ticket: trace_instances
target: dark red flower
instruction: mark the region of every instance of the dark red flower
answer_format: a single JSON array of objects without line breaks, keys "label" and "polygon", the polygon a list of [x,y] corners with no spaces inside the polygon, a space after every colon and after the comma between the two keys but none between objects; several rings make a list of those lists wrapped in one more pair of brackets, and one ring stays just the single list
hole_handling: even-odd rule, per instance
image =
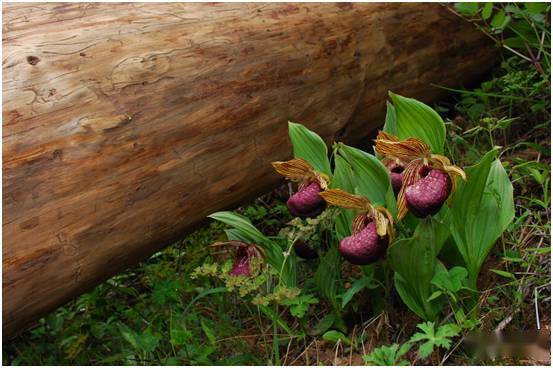
[{"label": "dark red flower", "polygon": [[452,183],[449,175],[443,171],[425,166],[421,168],[420,175],[421,178],[413,184],[406,187],[405,194],[408,209],[416,216],[422,218],[436,214],[440,209],[449,196],[452,188]]},{"label": "dark red flower", "polygon": [[290,212],[294,215],[302,218],[315,217],[321,213],[326,207],[326,202],[319,195],[321,188],[317,182],[312,182],[302,188],[288,199],[287,206]]},{"label": "dark red flower", "polygon": [[393,189],[395,195],[397,195],[401,189],[403,178],[403,172],[405,168],[402,164],[393,162],[393,163],[389,164],[388,167],[390,173],[391,181]]},{"label": "dark red flower", "polygon": [[371,221],[360,231],[343,239],[340,243],[339,247],[339,251],[342,256],[352,264],[360,265],[364,265],[375,262],[384,255],[388,242],[388,237],[386,236],[382,237],[378,235],[375,222]]},{"label": "dark red flower", "polygon": [[229,272],[230,275],[239,276],[243,276],[248,277],[252,276],[252,262],[257,259],[261,259],[262,257],[261,253],[256,245],[243,242],[236,241],[232,241],[227,244],[233,245],[236,248],[235,259],[232,269]]},{"label": "dark red flower", "polygon": [[352,235],[342,239],[338,248],[341,255],[351,263],[359,265],[365,265],[376,261],[384,255],[387,245],[394,239],[393,220],[391,213],[382,206],[373,206],[367,198],[360,195],[355,195],[336,188],[325,191],[320,195],[330,204],[345,208],[361,211],[354,219],[352,225]]},{"label": "dark red flower", "polygon": [[375,151],[384,156],[384,160],[390,162],[403,162],[403,171],[401,171],[401,186],[397,196],[397,218],[401,220],[410,210],[416,217],[424,217],[436,214],[452,192],[455,192],[457,182],[455,178],[459,177],[466,181],[466,175],[462,169],[452,164],[448,158],[439,154],[433,154],[429,145],[418,138],[413,137],[401,140],[397,137],[385,132],[379,132],[375,145]]}]

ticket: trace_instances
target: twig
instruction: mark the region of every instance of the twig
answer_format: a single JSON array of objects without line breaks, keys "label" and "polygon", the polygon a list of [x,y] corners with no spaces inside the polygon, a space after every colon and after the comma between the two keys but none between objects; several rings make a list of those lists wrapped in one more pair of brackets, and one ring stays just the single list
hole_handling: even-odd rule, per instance
[{"label": "twig", "polygon": [[319,365],[319,352],[318,348],[317,339],[315,339],[316,354],[317,360],[317,365]]},{"label": "twig", "polygon": [[542,76],[545,74],[540,62],[539,63],[539,58],[536,58],[533,53],[531,49],[528,44],[525,43],[525,45],[530,56],[532,60],[531,61],[534,65],[535,67]]},{"label": "twig", "polygon": [[291,338],[288,344],[286,352],[283,363],[281,364],[284,366],[286,366],[286,363],[290,348],[291,344],[293,340],[293,338]]},{"label": "twig", "polygon": [[514,315],[519,312],[519,308],[517,308],[514,312],[500,322],[496,328],[494,329],[494,333],[499,336],[499,334],[512,320]]},{"label": "twig", "polygon": [[538,51],[537,58],[539,61],[541,54],[541,53],[543,49],[545,37],[545,31],[543,31],[542,34],[542,36],[540,40],[540,47]]},{"label": "twig", "polygon": [[452,354],[459,346],[463,341],[464,341],[465,337],[464,335],[457,343],[444,357],[441,361],[440,365],[442,365],[442,367],[447,360]]},{"label": "twig", "polygon": [[291,365],[292,365],[302,357],[308,351],[312,344],[316,342],[316,338],[312,340],[312,341],[301,354],[296,357],[290,364]]},{"label": "twig", "polygon": [[[352,364],[352,358],[353,350],[353,346],[350,346],[349,363],[348,365],[351,366]],[[356,342],[355,341],[356,327],[358,326],[354,326],[354,328],[352,334],[352,343]]]},{"label": "twig", "polygon": [[534,299],[535,309],[536,319],[537,329],[540,330],[541,328],[539,315],[538,298],[537,300],[538,293],[537,288],[534,288]]},{"label": "twig", "polygon": [[339,339],[336,344],[336,349],[334,359],[334,365],[337,366],[338,364],[337,365],[338,350],[341,345],[341,339]]}]

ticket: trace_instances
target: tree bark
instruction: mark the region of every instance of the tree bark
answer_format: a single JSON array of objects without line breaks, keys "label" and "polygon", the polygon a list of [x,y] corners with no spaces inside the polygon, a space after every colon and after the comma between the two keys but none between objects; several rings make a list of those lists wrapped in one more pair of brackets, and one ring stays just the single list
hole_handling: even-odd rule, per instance
[{"label": "tree bark", "polygon": [[429,102],[445,94],[430,83],[454,87],[475,81],[494,63],[493,49],[488,40],[471,26],[438,4],[288,4],[76,3],[4,4],[3,36],[3,333],[9,336],[56,307],[172,242],[214,211],[231,208],[274,187],[280,181],[269,162],[291,158],[286,121],[300,122],[319,133],[330,144],[334,139],[357,144],[383,122],[387,90]]}]

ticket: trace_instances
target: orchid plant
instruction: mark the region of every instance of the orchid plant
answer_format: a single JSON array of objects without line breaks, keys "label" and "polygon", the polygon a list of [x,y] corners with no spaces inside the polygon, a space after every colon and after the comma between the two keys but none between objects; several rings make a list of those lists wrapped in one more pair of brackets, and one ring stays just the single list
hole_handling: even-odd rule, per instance
[{"label": "orchid plant", "polygon": [[[432,108],[419,101],[390,93],[391,103],[387,103],[386,123],[374,141],[375,155],[335,142],[332,153],[333,165],[329,159],[327,146],[321,137],[300,124],[288,123],[294,156],[293,160],[272,162],[277,173],[298,184],[298,190],[286,201],[290,214],[302,218],[316,218],[323,212],[330,211],[335,221],[333,246],[325,252],[304,252],[305,245],[289,239],[284,247],[263,235],[242,217],[228,212],[214,214],[210,216],[234,227],[229,232],[229,240],[243,242],[237,248],[239,257],[231,271],[237,277],[251,277],[243,263],[250,259],[264,259],[289,286],[296,286],[296,256],[321,260],[316,276],[321,294],[335,306],[336,316],[340,315],[336,281],[339,277],[339,255],[356,267],[386,263],[393,274],[394,286],[402,300],[412,311],[425,320],[435,320],[447,302],[447,295],[435,280],[455,274],[464,276],[455,282],[461,285],[455,292],[476,293],[476,280],[484,260],[495,242],[513,219],[514,209],[511,183],[498,157],[498,149],[493,149],[476,164],[463,170],[445,156],[446,130],[443,120]],[[448,264],[457,272],[450,272],[439,256],[446,243],[456,248],[461,257],[457,264]],[[353,296],[351,292],[347,297],[348,302]]]}]

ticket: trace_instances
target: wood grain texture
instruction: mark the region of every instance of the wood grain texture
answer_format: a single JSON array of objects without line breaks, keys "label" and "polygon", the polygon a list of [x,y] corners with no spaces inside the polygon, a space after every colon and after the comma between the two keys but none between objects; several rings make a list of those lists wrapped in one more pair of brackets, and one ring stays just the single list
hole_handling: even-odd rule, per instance
[{"label": "wood grain texture", "polygon": [[274,187],[280,180],[269,163],[290,158],[291,150],[287,134],[287,120],[300,122],[320,133],[327,142],[337,139],[356,144],[383,121],[387,90],[432,102],[444,93],[429,83],[456,86],[478,79],[493,63],[493,48],[478,32],[438,4],[288,4],[75,3],[13,4],[3,4],[3,333],[9,336],[49,311],[171,242],[214,211],[231,208]]}]

